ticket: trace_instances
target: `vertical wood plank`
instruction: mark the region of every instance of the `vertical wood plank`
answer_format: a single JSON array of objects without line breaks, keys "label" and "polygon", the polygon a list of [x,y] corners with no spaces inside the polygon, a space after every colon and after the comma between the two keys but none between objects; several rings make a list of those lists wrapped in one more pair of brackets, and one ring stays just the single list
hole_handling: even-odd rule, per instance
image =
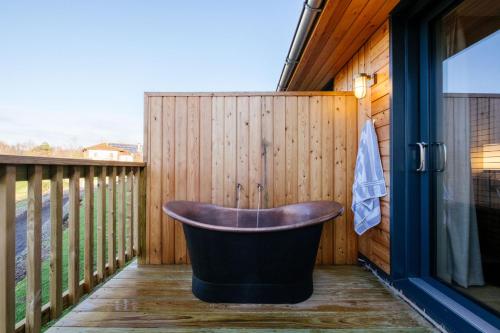
[{"label": "vertical wood plank", "polygon": [[[187,99],[187,152],[187,173],[186,196],[187,200],[196,201],[200,201],[200,97],[192,96]],[[184,244],[185,259],[188,264],[190,262],[186,244]]]},{"label": "vertical wood plank", "polygon": [[97,193],[97,273],[98,281],[100,282],[104,279],[105,275],[105,252],[106,230],[106,180],[107,170],[106,166],[102,166],[99,172],[98,178]]},{"label": "vertical wood plank", "polygon": [[[333,97],[329,96],[322,96],[322,117],[321,125],[322,127],[321,139],[322,143],[321,149],[322,153],[322,169],[321,173],[322,193],[322,200],[333,200],[334,155],[333,148],[334,147],[333,136],[334,106]],[[334,249],[333,242],[334,235],[333,230],[333,221],[329,221],[324,224],[322,236],[322,264],[333,264],[333,253]]]},{"label": "vertical wood plank", "polygon": [[199,97],[188,97],[187,133],[187,200],[199,201],[200,189],[200,110]]},{"label": "vertical wood plank", "polygon": [[347,119],[346,121],[348,130],[346,134],[346,207],[345,211],[346,223],[346,258],[347,264],[356,264],[357,260],[357,235],[354,230],[353,220],[354,218],[352,210],[350,208],[352,204],[352,186],[354,179],[354,172],[357,154],[357,144],[358,140],[357,127],[357,100],[352,96],[348,96],[346,99],[346,111]]},{"label": "vertical wood plank", "polygon": [[42,191],[42,166],[36,165],[28,168],[28,191],[27,214],[27,239],[26,292],[26,319],[25,332],[40,332],[41,328],[41,241],[41,221]]},{"label": "vertical wood plank", "polygon": [[296,96],[286,96],[286,124],[285,128],[286,134],[286,150],[285,154],[286,158],[286,204],[290,204],[298,202],[298,127],[298,107],[297,103],[298,101]]},{"label": "vertical wood plank", "polygon": [[274,169],[273,146],[273,102],[274,96],[263,96],[262,101],[261,114],[262,148],[263,157],[262,160],[262,176],[263,180],[262,184],[264,187],[264,192],[262,206],[265,208],[269,208],[274,206]]},{"label": "vertical wood plank", "polygon": [[140,218],[139,213],[139,208],[140,196],[141,194],[139,190],[139,184],[140,168],[133,168],[133,219],[132,223],[133,235],[133,255],[138,257],[139,253],[139,222]]},{"label": "vertical wood plank", "polygon": [[152,264],[162,264],[162,213],[161,209],[162,203],[162,172],[162,149],[163,135],[162,112],[162,97],[151,97],[149,102],[150,112],[149,124],[150,134],[149,144],[150,148],[149,161],[148,167],[149,171],[149,202],[148,206],[149,212],[149,262]]},{"label": "vertical wood plank", "polygon": [[15,326],[15,203],[16,181],[16,166],[0,166],[0,333],[13,333]]},{"label": "vertical wood plank", "polygon": [[80,167],[73,167],[69,179],[69,212],[68,233],[69,245],[68,268],[68,280],[69,298],[70,304],[76,304],[79,299],[79,282],[80,260],[79,242],[80,228]]},{"label": "vertical wood plank", "polygon": [[212,125],[212,97],[200,97],[200,201],[206,203],[211,203],[212,199]]},{"label": "vertical wood plank", "polygon": [[[175,200],[187,200],[187,144],[188,114],[187,97],[176,97],[175,100]],[[175,263],[187,263],[187,257],[186,244],[181,222],[175,222]]]},{"label": "vertical wood plank", "polygon": [[94,166],[88,166],[85,178],[84,194],[85,196],[85,233],[84,256],[84,277],[85,285],[88,291],[93,290],[94,274]]},{"label": "vertical wood plank", "polygon": [[305,202],[310,200],[310,185],[309,181],[310,177],[310,162],[309,127],[309,97],[301,96],[298,99],[298,176],[298,202]]},{"label": "vertical wood plank", "polygon": [[249,208],[256,208],[260,205],[259,198],[258,184],[262,184],[262,155],[261,132],[261,105],[262,101],[260,96],[251,96],[249,100],[249,186],[248,192],[250,197],[249,202]]},{"label": "vertical wood plank", "polygon": [[249,151],[249,96],[237,97],[237,169],[237,183],[243,185],[240,190],[239,207],[242,208],[248,208],[250,196],[249,195]]},{"label": "vertical wood plank", "polygon": [[229,207],[235,207],[236,201],[236,164],[237,151],[236,136],[237,122],[236,97],[231,96],[224,98],[224,206]]},{"label": "vertical wood plank", "polygon": [[[162,111],[163,121],[162,129],[163,133],[162,156],[162,172],[161,176],[162,182],[162,202],[164,203],[175,199],[175,97],[163,97]],[[162,263],[167,264],[173,264],[175,261],[175,221],[165,214],[161,214],[162,246]]]},{"label": "vertical wood plank", "polygon": [[116,167],[111,167],[111,172],[108,178],[108,201],[107,210],[108,214],[107,219],[107,231],[108,273],[113,274],[116,268],[116,180],[117,172]]},{"label": "vertical wood plank", "polygon": [[119,172],[117,194],[117,212],[116,216],[117,220],[117,232],[118,264],[120,268],[125,266],[125,235],[126,213],[126,184],[125,180],[126,176],[126,167],[120,167]]},{"label": "vertical wood plank", "polygon": [[321,116],[322,118],[322,102],[321,97],[317,96],[310,97],[310,172],[310,184],[311,200],[321,200],[322,182],[321,178],[322,174],[322,132]]},{"label": "vertical wood plank", "polygon": [[224,205],[224,129],[224,97],[214,97],[212,107],[212,203],[219,205]]},{"label": "vertical wood plank", "polygon": [[134,235],[134,222],[133,224],[134,218],[133,219],[134,211],[134,198],[133,200],[134,192],[133,186],[134,184],[134,173],[132,167],[128,171],[126,181],[126,217],[127,233],[126,246],[127,260],[130,260],[134,255],[133,245]]},{"label": "vertical wood plank", "polygon": [[[335,163],[334,170],[334,199],[345,207],[346,203],[346,146],[346,100],[345,96],[336,96],[334,100],[334,159]],[[335,243],[334,260],[335,264],[346,264],[346,220],[345,215],[342,216],[337,218],[334,224],[334,245]]]},{"label": "vertical wood plank", "polygon": [[[321,130],[322,102],[320,96],[312,96],[310,99],[310,169],[310,197],[312,201],[321,200],[322,188],[321,172],[322,168],[321,143]],[[320,241],[317,257],[317,263],[322,263],[322,252],[323,242]]]},{"label": "vertical wood plank", "polygon": [[50,242],[51,246],[50,253],[50,306],[51,318],[58,318],[62,311],[63,303],[62,292],[63,294],[62,277],[62,240],[63,208],[63,166],[54,166],[51,171],[50,196],[50,217],[51,229]]},{"label": "vertical wood plank", "polygon": [[274,176],[273,180],[274,192],[274,201],[273,206],[275,207],[284,205],[286,202],[286,129],[285,96],[275,96],[273,100],[273,166]]}]

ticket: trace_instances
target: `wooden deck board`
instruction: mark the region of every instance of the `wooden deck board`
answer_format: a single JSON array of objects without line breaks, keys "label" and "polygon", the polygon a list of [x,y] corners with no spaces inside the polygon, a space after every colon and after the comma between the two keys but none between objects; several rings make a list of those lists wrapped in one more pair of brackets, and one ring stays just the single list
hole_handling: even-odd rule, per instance
[{"label": "wooden deck board", "polygon": [[167,333],[188,332],[293,332],[397,332],[428,332],[434,330],[406,304],[392,295],[372,274],[356,266],[339,266],[317,267],[315,273],[315,291],[312,297],[305,302],[289,305],[213,304],[199,301],[191,293],[190,266],[141,266],[133,262],[58,321],[46,332],[53,333],[80,332],[84,333],[161,332]]}]

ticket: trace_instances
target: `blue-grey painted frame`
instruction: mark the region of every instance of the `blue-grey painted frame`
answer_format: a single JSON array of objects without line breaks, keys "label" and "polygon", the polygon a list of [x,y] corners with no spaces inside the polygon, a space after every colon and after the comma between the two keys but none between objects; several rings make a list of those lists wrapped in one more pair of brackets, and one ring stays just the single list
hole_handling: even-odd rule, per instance
[{"label": "blue-grey painted frame", "polygon": [[432,122],[430,121],[433,83],[430,76],[434,72],[430,49],[432,37],[429,29],[433,20],[446,10],[461,2],[453,0],[422,0],[418,1],[402,1],[391,15],[390,71],[392,76],[391,125],[391,270],[390,282],[416,305],[422,309],[438,323],[450,331],[457,332],[500,332],[500,319],[494,314],[432,277],[431,269],[433,265],[432,258],[431,220],[429,203],[430,181],[428,173],[415,173],[417,158],[416,150],[412,144],[420,141],[429,142]]}]

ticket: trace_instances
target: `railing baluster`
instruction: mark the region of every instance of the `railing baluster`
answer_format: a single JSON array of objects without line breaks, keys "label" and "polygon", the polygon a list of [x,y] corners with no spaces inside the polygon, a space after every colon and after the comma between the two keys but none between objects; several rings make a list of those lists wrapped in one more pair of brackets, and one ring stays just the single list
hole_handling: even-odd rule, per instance
[{"label": "railing baluster", "polygon": [[116,176],[117,174],[116,167],[112,167],[112,171],[110,176],[108,179],[108,217],[107,221],[108,225],[107,231],[108,253],[108,270],[109,274],[113,274],[116,268],[116,243],[115,239],[116,233],[116,214],[115,216],[116,208]]},{"label": "railing baluster", "polygon": [[124,266],[125,262],[125,231],[126,215],[125,211],[126,207],[126,195],[125,180],[126,170],[125,166],[120,168],[119,179],[118,193],[117,204],[117,218],[118,246],[118,263],[120,268]]},{"label": "railing baluster", "polygon": [[100,282],[104,279],[105,275],[105,256],[106,222],[106,167],[102,165],[99,175],[98,179],[97,208],[97,271],[98,281]]},{"label": "railing baluster", "polygon": [[84,279],[87,290],[89,292],[93,289],[94,277],[94,206],[94,166],[88,166],[85,178],[85,236],[84,259]]},{"label": "railing baluster", "polygon": [[80,216],[79,212],[80,208],[80,171],[79,167],[73,167],[70,174],[69,191],[69,246],[68,269],[68,275],[69,297],[70,304],[76,304],[79,299],[79,265],[80,261],[79,246],[79,236]]},{"label": "railing baluster", "polygon": [[51,245],[50,262],[50,304],[51,320],[59,317],[62,311],[63,306],[62,291],[62,234],[63,212],[63,166],[57,166],[52,168],[51,173],[50,198],[50,210],[51,230],[50,241]]},{"label": "railing baluster", "polygon": [[133,226],[133,186],[133,171],[131,167],[127,175],[127,186],[126,209],[126,219],[128,227],[127,232],[127,257],[128,255],[127,261],[134,257],[133,244],[134,229]]},{"label": "railing baluster", "polygon": [[6,166],[0,166],[0,333],[10,333],[14,331],[15,323],[15,202],[16,180],[16,167],[8,165]]},{"label": "railing baluster", "polygon": [[140,168],[133,168],[133,189],[132,193],[133,209],[133,219],[132,223],[133,235],[133,256],[137,256],[138,252],[139,239],[138,236],[139,211],[139,182]]},{"label": "railing baluster", "polygon": [[26,267],[27,271],[26,304],[26,324],[25,328],[26,332],[33,333],[40,332],[41,328],[41,217],[42,195],[42,166],[37,165],[28,168],[28,191],[27,214],[27,263]]}]

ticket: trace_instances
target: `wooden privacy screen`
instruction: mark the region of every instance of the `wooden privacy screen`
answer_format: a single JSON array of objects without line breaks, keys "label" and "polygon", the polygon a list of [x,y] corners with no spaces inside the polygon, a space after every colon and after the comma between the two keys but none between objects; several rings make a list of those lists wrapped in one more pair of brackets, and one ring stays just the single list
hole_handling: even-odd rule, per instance
[{"label": "wooden privacy screen", "polygon": [[336,200],[345,206],[345,215],[325,225],[318,255],[318,263],[331,264],[353,264],[357,258],[357,238],[352,228],[351,189],[357,149],[357,102],[351,94],[334,92],[288,92],[284,93],[187,93],[183,94],[145,93],[145,152],[148,168],[148,187],[147,191],[148,209],[146,232],[147,260],[152,264],[185,263],[189,261],[181,224],[170,219],[162,211],[162,204],[170,200],[183,199],[214,203],[235,208],[236,203],[237,183],[242,185],[240,208],[256,208],[258,203],[258,194],[257,184],[262,184],[264,188],[261,207],[271,207],[312,200]]}]

